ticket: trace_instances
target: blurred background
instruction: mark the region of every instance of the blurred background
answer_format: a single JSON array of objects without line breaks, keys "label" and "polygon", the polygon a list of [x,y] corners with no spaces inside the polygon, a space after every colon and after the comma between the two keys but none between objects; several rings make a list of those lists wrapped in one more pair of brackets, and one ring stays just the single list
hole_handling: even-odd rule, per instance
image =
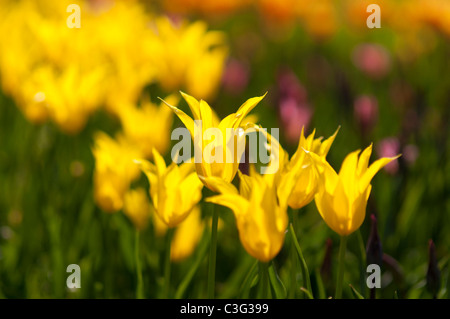
[{"label": "blurred background", "polygon": [[[340,130],[328,156],[328,161],[337,171],[348,152],[374,144],[372,159],[402,153],[401,157],[387,166],[375,177],[364,224],[360,233],[364,244],[369,239],[371,214],[375,214],[385,257],[382,268],[382,289],[377,291],[378,297],[393,298],[396,291],[400,298],[431,298],[433,293],[426,289],[426,278],[429,261],[429,239],[434,241],[440,275],[438,297],[449,298],[450,194],[450,2],[446,0],[375,1],[353,0],[224,0],[94,1],[0,0],[0,298],[134,298],[136,286],[135,229],[141,230],[141,256],[146,298],[157,298],[162,284],[163,232],[145,198],[138,213],[126,204],[131,190],[148,190],[148,182],[139,174],[111,188],[97,172],[106,160],[99,155],[109,150],[109,160],[119,164],[125,141],[132,143],[140,156],[151,159],[151,148],[155,147],[170,161],[170,130],[183,124],[162,106],[157,97],[168,99],[185,111],[188,105],[180,100],[179,90],[207,101],[222,118],[235,110],[248,98],[269,92],[253,112],[264,128],[280,128],[280,143],[292,155],[296,148],[303,125],[309,134],[315,127],[317,136],[329,137],[340,124]],[[297,234],[312,276],[313,290],[317,292],[316,278],[322,278],[327,296],[332,294],[337,270],[338,236],[329,229],[312,203],[299,211],[288,213],[296,222]],[[231,212],[221,206],[217,270],[217,297],[241,297],[240,286],[254,262],[241,246]],[[185,235],[191,244],[174,258],[173,282],[175,287],[193,267],[198,267],[182,297],[201,298],[206,296],[207,258],[202,258],[208,229],[207,222],[211,207],[204,203],[196,228]],[[362,248],[356,234],[349,238],[346,281],[365,294],[365,266],[361,256]],[[288,239],[275,261],[279,276],[286,286],[302,282],[301,275],[290,272],[292,242]],[[81,268],[81,290],[66,289],[66,266],[77,263]],[[381,7],[381,28],[369,29],[366,24],[368,5],[373,2]],[[80,5],[81,28],[68,28],[66,7],[71,3]],[[344,284],[344,296],[352,297],[350,290]],[[290,293],[289,297],[305,297],[299,293]]]}]

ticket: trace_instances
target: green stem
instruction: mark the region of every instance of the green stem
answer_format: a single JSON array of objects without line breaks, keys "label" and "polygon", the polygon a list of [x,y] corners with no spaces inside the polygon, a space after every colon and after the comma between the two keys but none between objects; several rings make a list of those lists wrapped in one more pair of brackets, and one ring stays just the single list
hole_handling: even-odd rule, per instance
[{"label": "green stem", "polygon": [[164,293],[163,298],[169,298],[170,290],[171,265],[171,244],[174,231],[174,228],[168,228],[167,231],[166,235],[165,254],[164,276],[165,280],[164,281]]},{"label": "green stem", "polygon": [[269,298],[268,297],[269,285],[268,266],[268,263],[263,262],[259,262],[260,270],[260,298],[265,299]]},{"label": "green stem", "polygon": [[209,242],[207,241],[202,240],[201,243],[198,254],[194,263],[181,283],[176,291],[175,295],[175,299],[181,299],[192,280],[194,276],[199,268],[207,253]]},{"label": "green stem", "polygon": [[311,292],[311,285],[308,268],[305,260],[303,256],[302,251],[298,242],[292,222],[289,227],[290,227],[290,230],[294,245],[297,251],[300,262],[302,274],[303,282],[305,286],[306,284],[306,289]]},{"label": "green stem", "polygon": [[366,265],[366,253],[365,246],[362,235],[360,230],[359,228],[356,232],[358,238],[360,255],[360,290],[362,295],[364,296],[368,295],[366,293],[366,289],[367,287],[365,283]]},{"label": "green stem", "polygon": [[339,256],[338,275],[336,289],[335,299],[340,299],[342,295],[342,286],[344,277],[345,259],[346,246],[347,240],[347,236],[341,236],[339,252]]},{"label": "green stem", "polygon": [[215,204],[212,207],[212,220],[211,239],[209,256],[208,277],[207,295],[209,299],[214,299],[215,295],[215,273],[216,263],[217,241],[218,215],[217,211],[215,208]]},{"label": "green stem", "polygon": [[139,251],[140,233],[137,229],[135,235],[135,260],[137,276],[137,280],[136,297],[138,299],[144,299],[144,288],[143,283],[142,270],[139,255]]}]

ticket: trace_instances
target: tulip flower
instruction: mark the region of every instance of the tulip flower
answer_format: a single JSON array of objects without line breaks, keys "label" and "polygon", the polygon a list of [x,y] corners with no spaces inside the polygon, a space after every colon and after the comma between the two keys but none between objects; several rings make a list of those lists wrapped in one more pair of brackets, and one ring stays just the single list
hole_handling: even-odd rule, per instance
[{"label": "tulip flower", "polygon": [[311,159],[305,152],[304,150],[312,152],[316,154],[324,161],[335,138],[339,129],[339,127],[334,134],[326,140],[322,142],[322,137],[314,139],[315,130],[305,139],[303,128],[302,130],[297,150],[287,166],[288,171],[291,170],[297,170],[298,172],[295,178],[295,185],[288,199],[288,205],[294,209],[298,209],[307,205],[313,200],[318,188],[319,177]]},{"label": "tulip flower", "polygon": [[[206,187],[214,191],[218,191],[209,181],[209,177],[218,177],[227,182],[231,182],[236,174],[238,169],[240,159],[244,151],[244,147],[238,147],[238,144],[242,142],[245,136],[241,134],[237,134],[237,143],[233,143],[234,135],[229,133],[229,129],[236,130],[243,124],[245,124],[249,121],[244,119],[251,110],[263,99],[265,95],[247,100],[236,112],[229,115],[220,121],[215,113],[207,103],[202,100],[198,101],[188,94],[181,93],[188,104],[193,115],[193,118],[174,106],[166,103],[180,119],[189,131],[194,141],[194,146],[195,154],[202,154],[196,158],[195,168],[197,173]],[[204,133],[211,128],[216,129],[221,133],[222,138],[213,138]],[[215,159],[212,158],[211,151],[207,150],[219,150],[221,154],[215,154]],[[230,145],[235,148],[233,150]]]},{"label": "tulip flower", "polygon": [[338,175],[334,170],[325,160],[312,152],[308,153],[317,165],[319,173],[319,183],[318,192],[315,196],[315,200],[318,211],[324,220],[331,229],[342,236],[346,236],[352,233],[360,227],[364,219],[367,202],[371,190],[371,186],[370,182],[377,172],[386,165],[401,155],[379,159],[368,166],[370,156],[372,152],[372,144],[363,151],[359,157],[360,150],[353,152],[346,156]]},{"label": "tulip flower", "polygon": [[347,236],[359,228],[364,220],[367,201],[370,194],[371,188],[370,182],[377,172],[386,165],[400,156],[379,159],[368,166],[370,156],[372,152],[372,144],[363,151],[359,157],[360,150],[355,151],[346,156],[338,175],[334,170],[325,160],[312,152],[308,152],[316,165],[319,173],[319,185],[317,194],[315,196],[315,203],[320,214],[329,227],[341,236],[341,240],[339,252],[339,263],[338,278],[336,288],[336,300],[341,297],[344,273],[343,268],[345,253]]},{"label": "tulip flower", "polygon": [[150,204],[146,192],[143,188],[139,188],[130,190],[125,194],[124,201],[124,212],[130,219],[133,223],[136,229],[140,231],[146,228],[149,220],[150,214]]},{"label": "tulip flower", "polygon": [[207,201],[228,207],[232,210],[235,216],[239,233],[240,240],[246,251],[255,258],[263,262],[267,262],[271,260],[278,254],[282,247],[288,222],[288,217],[286,211],[286,206],[280,206],[278,201],[275,187],[268,182],[267,175],[258,175],[252,165],[250,171],[250,176],[240,174],[241,183],[239,192],[230,183],[228,188],[221,188],[221,194],[208,198]]},{"label": "tulip flower", "polygon": [[228,53],[225,34],[218,31],[208,31],[208,27],[206,23],[202,21],[197,21],[193,23],[187,23],[187,21],[181,21],[177,27],[167,17],[160,17],[153,20],[153,26],[156,30],[156,36],[146,49],[149,54],[149,58],[152,62],[152,66],[155,67],[157,80],[165,91],[170,92],[183,88],[195,95],[205,99],[210,98],[214,95],[220,83]]},{"label": "tulip flower", "polygon": [[[124,104],[118,111],[119,116],[125,136],[136,145],[146,158],[151,158],[153,148],[157,149],[159,153],[164,154],[170,145],[170,134],[173,121],[173,113],[166,107],[161,105],[159,106],[152,104],[148,98],[144,100],[139,108],[131,104]],[[178,96],[170,95],[166,99],[170,104],[175,105],[178,103]]]},{"label": "tulip flower", "polygon": [[171,245],[171,261],[181,261],[191,255],[199,242],[203,233],[203,230],[205,225],[201,218],[201,213],[200,206],[196,205],[192,210],[189,215],[177,228],[174,235]]},{"label": "tulip flower", "polygon": [[95,139],[95,145],[92,151],[95,159],[94,182],[94,195],[97,205],[106,212],[115,212],[123,208],[125,194],[128,190],[130,185],[139,175],[139,167],[132,160],[142,156],[139,151],[129,144],[127,140],[122,136],[118,136],[116,140],[102,132],[96,134]]},{"label": "tulip flower", "polygon": [[153,157],[155,164],[149,162],[145,160],[138,161],[150,184],[150,195],[156,212],[158,216],[168,227],[172,228],[176,226],[186,218],[194,206],[201,200],[202,194],[201,192],[203,185],[197,177],[192,163],[184,163],[179,166],[173,162],[167,167],[163,158],[156,149],[153,149]]}]

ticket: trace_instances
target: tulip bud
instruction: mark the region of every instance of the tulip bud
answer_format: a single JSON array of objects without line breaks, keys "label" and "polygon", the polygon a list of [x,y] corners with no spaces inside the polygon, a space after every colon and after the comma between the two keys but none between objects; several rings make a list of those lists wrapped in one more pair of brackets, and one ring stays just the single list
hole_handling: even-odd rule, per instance
[{"label": "tulip bud", "polygon": [[332,268],[332,264],[331,260],[332,254],[332,241],[329,237],[326,242],[326,249],[325,254],[322,265],[320,271],[324,283],[328,285],[332,280],[332,276],[331,272]]},{"label": "tulip bud", "polygon": [[429,243],[429,262],[427,274],[426,278],[427,280],[427,287],[428,291],[434,296],[432,297],[436,299],[439,291],[441,282],[440,281],[440,272],[437,261],[435,247],[434,243],[430,238]]},{"label": "tulip bud", "polygon": [[366,252],[366,260],[368,265],[372,264],[376,264],[380,266],[382,265],[383,257],[382,246],[377,227],[377,219],[373,213],[371,216],[371,232],[367,243]]}]

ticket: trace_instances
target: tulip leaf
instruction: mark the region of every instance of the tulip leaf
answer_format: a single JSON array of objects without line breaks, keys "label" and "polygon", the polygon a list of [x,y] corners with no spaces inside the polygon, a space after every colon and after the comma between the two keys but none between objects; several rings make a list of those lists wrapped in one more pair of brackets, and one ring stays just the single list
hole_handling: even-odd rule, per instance
[{"label": "tulip leaf", "polygon": [[302,274],[303,281],[306,286],[307,291],[311,291],[311,284],[308,270],[306,262],[303,256],[303,254],[297,239],[292,222],[289,227],[292,239],[293,239],[294,245],[297,251],[298,257],[299,257]]},{"label": "tulip leaf", "polygon": [[273,261],[269,267],[269,277],[271,285],[272,289],[273,287],[274,294],[277,299],[286,299],[287,295],[286,289],[283,283],[276,272],[275,267]]},{"label": "tulip leaf", "polygon": [[353,295],[355,299],[365,299],[351,284],[349,286]]},{"label": "tulip leaf", "polygon": [[258,276],[257,271],[258,261],[256,260],[253,265],[249,271],[242,284],[239,295],[244,299],[248,298],[249,292],[251,288],[255,285],[258,279]]},{"label": "tulip leaf", "polygon": [[314,299],[310,291],[303,287],[301,287],[300,290],[304,292],[309,299]]}]

